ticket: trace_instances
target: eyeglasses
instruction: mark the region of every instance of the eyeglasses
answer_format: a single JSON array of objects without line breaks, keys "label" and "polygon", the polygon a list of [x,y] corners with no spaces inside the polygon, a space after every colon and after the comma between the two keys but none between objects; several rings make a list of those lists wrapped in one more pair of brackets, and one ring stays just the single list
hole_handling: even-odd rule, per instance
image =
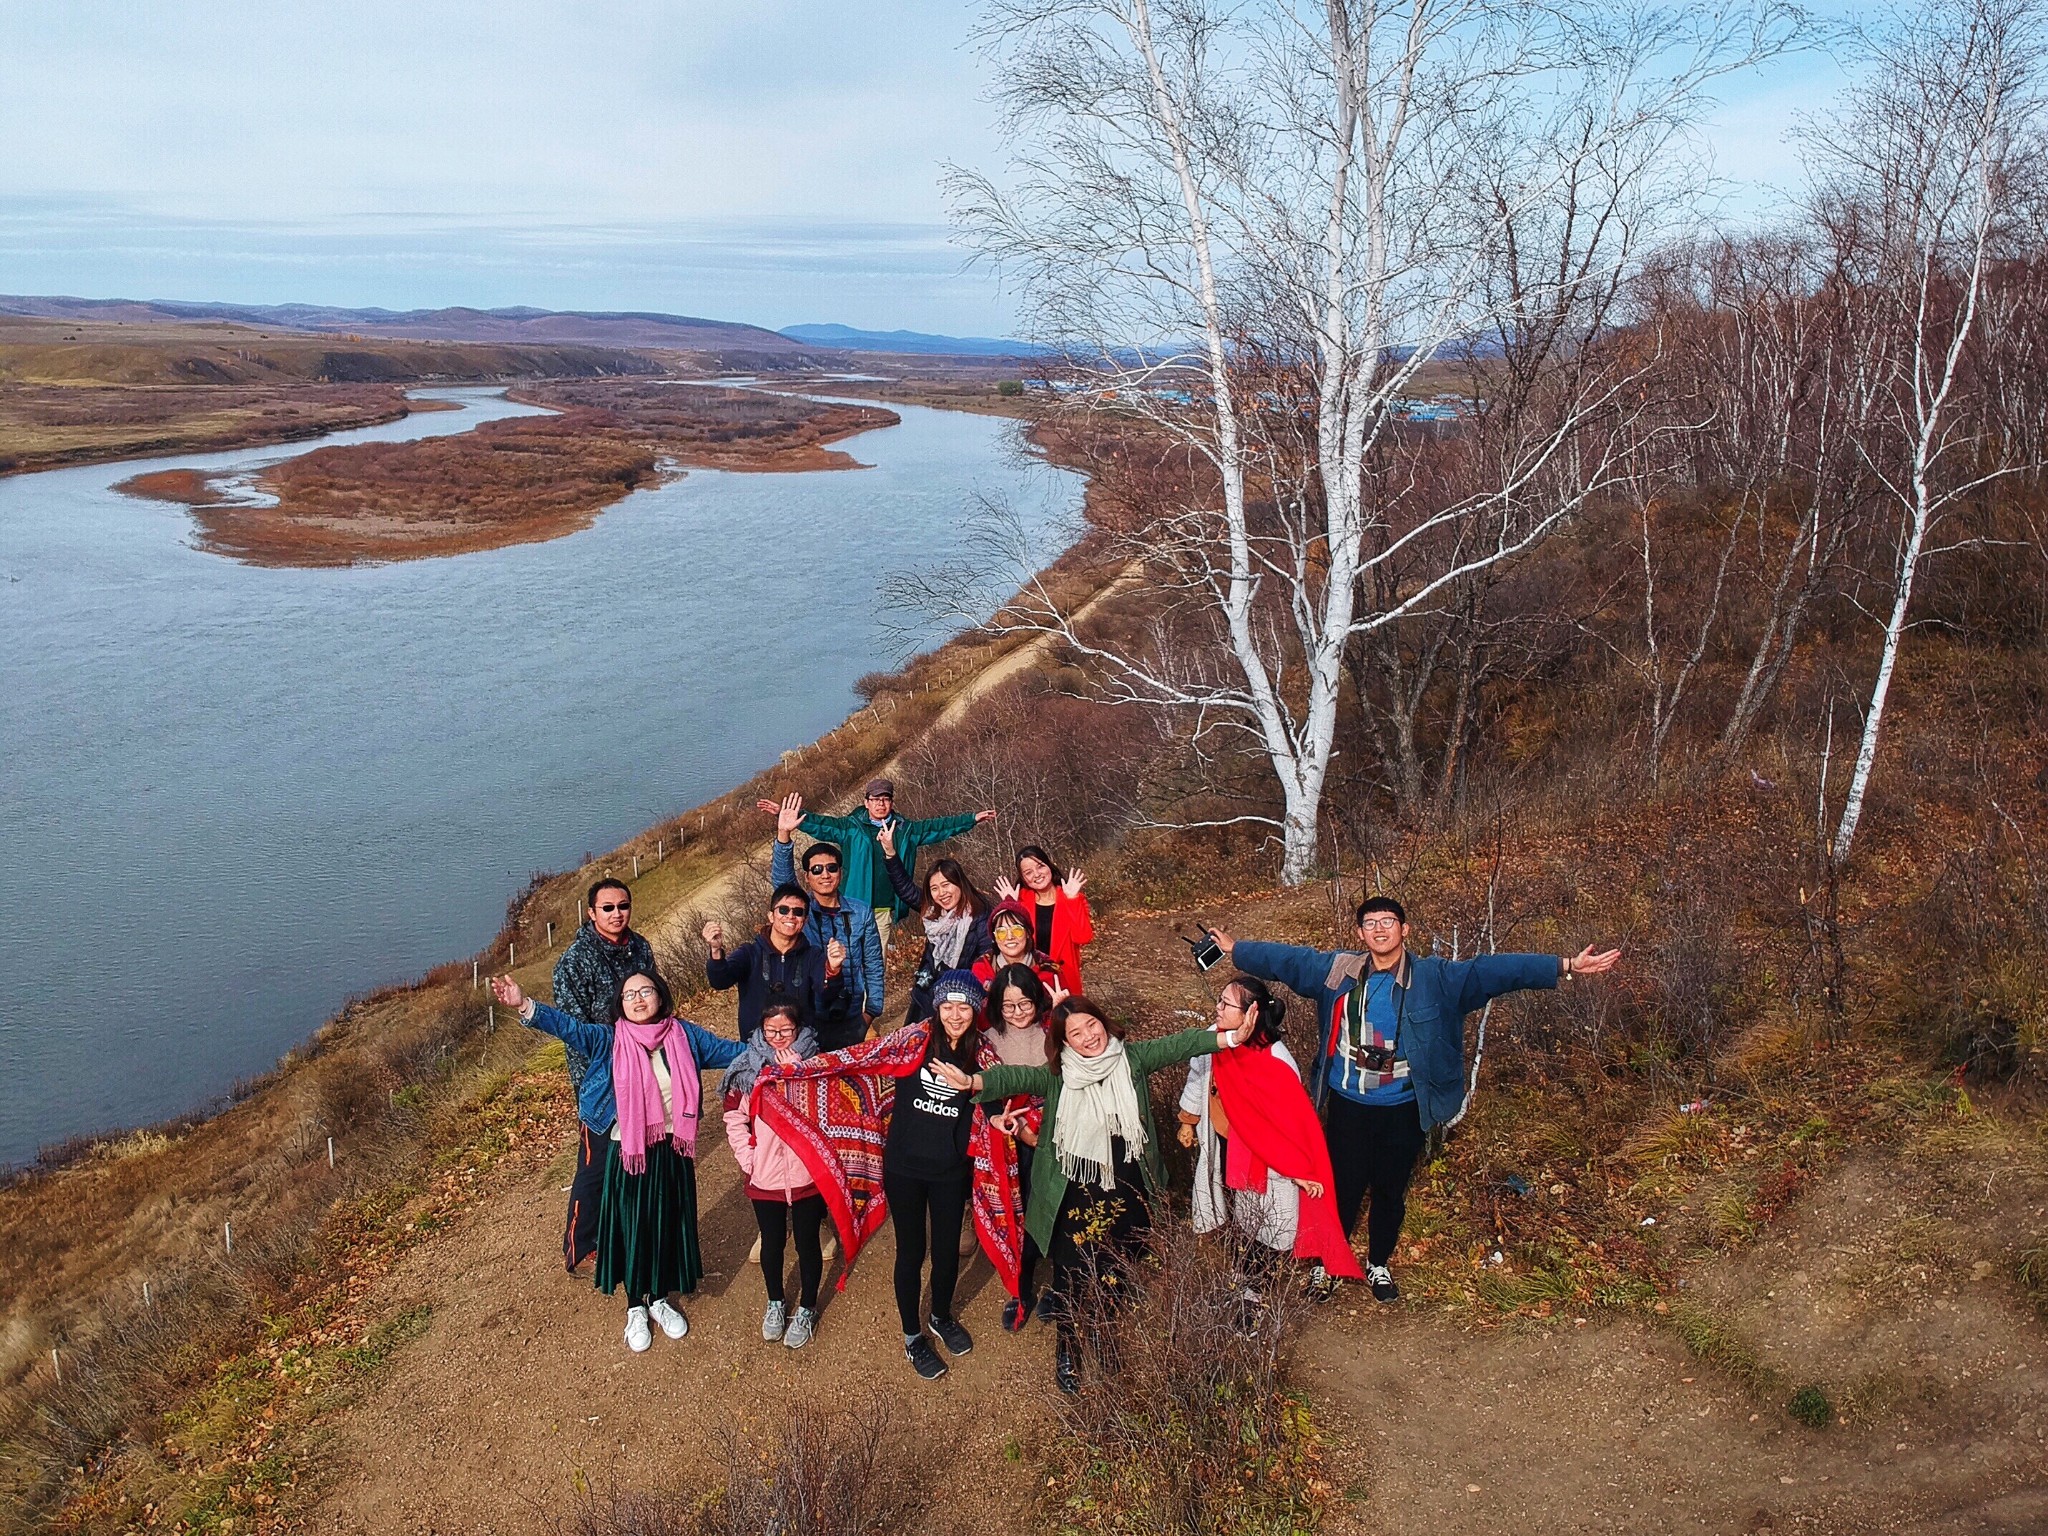
[{"label": "eyeglasses", "polygon": [[779,905],[772,909],[776,916],[800,918],[806,916],[807,908],[799,906]]},{"label": "eyeglasses", "polygon": [[630,912],[632,904],[629,900],[615,903],[599,903],[593,909],[599,913]]},{"label": "eyeglasses", "polygon": [[842,868],[839,863],[809,864],[806,868],[808,873],[814,876],[836,873]]},{"label": "eyeglasses", "polygon": [[1370,917],[1360,920],[1357,925],[1360,931],[1390,931],[1398,929],[1401,925],[1401,920],[1389,914],[1378,917]]},{"label": "eyeglasses", "polygon": [[1218,1000],[1217,1009],[1220,1012],[1228,1011],[1243,1014],[1248,1011],[1247,1005],[1225,998]]},{"label": "eyeglasses", "polygon": [[1036,1005],[1028,998],[1013,999],[1002,1004],[1001,1011],[1005,1017],[1015,1016],[1028,1017],[1036,1013]]},{"label": "eyeglasses", "polygon": [[658,998],[659,994],[655,988],[648,986],[625,990],[622,994],[622,999],[626,1001],[634,1001],[653,1000]]}]

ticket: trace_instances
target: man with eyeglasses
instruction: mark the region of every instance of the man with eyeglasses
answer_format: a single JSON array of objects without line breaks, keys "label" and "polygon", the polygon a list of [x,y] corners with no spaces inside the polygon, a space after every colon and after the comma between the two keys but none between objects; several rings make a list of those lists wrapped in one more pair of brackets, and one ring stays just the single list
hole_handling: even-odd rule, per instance
[{"label": "man with eyeglasses", "polygon": [[[908,821],[895,813],[893,780],[879,776],[866,785],[861,810],[840,818],[801,810],[801,797],[792,797],[801,815],[797,826],[809,836],[836,841],[845,853],[844,889],[871,906],[881,947],[887,948],[894,924],[910,910],[898,895],[877,844],[877,833],[884,824],[894,828],[895,851],[907,875],[914,877],[917,850],[956,837],[997,816],[995,809]],[[757,807],[780,820],[786,802],[760,799]]]},{"label": "man with eyeglasses", "polygon": [[[610,1030],[617,1022],[613,1014],[620,984],[634,973],[653,974],[656,962],[647,939],[630,929],[631,893],[622,881],[602,877],[586,892],[585,919],[554,967],[552,983],[553,1006],[587,1023]],[[570,1046],[564,1051],[569,1077],[579,1102],[578,1162],[570,1189],[563,1241],[566,1268],[572,1273],[594,1250],[608,1124],[593,1129],[583,1101],[588,1059]]]},{"label": "man with eyeglasses", "polygon": [[821,1050],[841,1049],[864,1038],[865,1024],[846,978],[847,947],[836,938],[819,947],[805,936],[810,901],[803,889],[791,882],[776,885],[768,903],[768,922],[757,935],[728,951],[722,923],[714,919],[703,924],[702,935],[709,948],[706,969],[707,980],[715,990],[737,989],[740,1039],[750,1042],[760,1031],[763,1012],[770,1002],[790,1002],[799,1009],[801,1022],[815,1032]]},{"label": "man with eyeglasses", "polygon": [[[803,853],[804,882],[808,887],[810,911],[804,930],[811,943],[823,947],[836,938],[847,950],[848,989],[854,1002],[864,1010],[864,1023],[870,1028],[883,1011],[885,1000],[882,948],[874,912],[866,902],[844,893],[844,851],[841,844],[827,839],[812,843]],[[802,796],[791,794],[779,806],[770,878],[775,885],[797,884],[794,836],[802,820]]]},{"label": "man with eyeglasses", "polygon": [[[1410,926],[1399,901],[1375,896],[1360,903],[1354,919],[1363,951],[1322,952],[1307,947],[1238,940],[1218,928],[1212,935],[1226,958],[1248,974],[1285,985],[1315,1005],[1322,1035],[1307,1068],[1307,1088],[1322,1118],[1331,1157],[1338,1216],[1348,1237],[1369,1194],[1367,1281],[1376,1300],[1392,1303],[1400,1295],[1389,1268],[1405,1215],[1408,1188],[1427,1133],[1459,1115],[1467,1090],[1463,1032],[1467,1016],[1496,997],[1520,990],[1556,988],[1562,981],[1609,972],[1621,956],[1619,948],[1598,953],[1589,945],[1576,955],[1486,954],[1458,961],[1409,953]],[[1318,1264],[1311,1281],[1319,1298],[1334,1293],[1335,1283]]]}]

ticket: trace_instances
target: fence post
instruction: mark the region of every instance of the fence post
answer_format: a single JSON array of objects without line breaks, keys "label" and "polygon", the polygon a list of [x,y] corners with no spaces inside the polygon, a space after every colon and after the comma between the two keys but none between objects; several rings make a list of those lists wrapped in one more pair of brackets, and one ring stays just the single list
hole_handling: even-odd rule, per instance
[{"label": "fence post", "polygon": [[326,1139],[327,1160],[331,1171],[335,1166],[335,1154],[333,1137],[329,1135]]},{"label": "fence post", "polygon": [[232,1252],[232,1231],[231,1222],[224,1222],[224,1243],[226,1253],[231,1256]]},{"label": "fence post", "polygon": [[143,1298],[146,1308],[153,1308],[150,1282],[145,1280],[142,1285]]},{"label": "fence post", "polygon": [[632,856],[633,878],[638,879],[640,874],[639,863],[639,856],[636,851]]},{"label": "fence post", "polygon": [[546,943],[551,948],[553,941],[553,929],[554,925],[551,921],[546,924]]},{"label": "fence post", "polygon": [[60,1356],[57,1348],[52,1346],[51,1353],[53,1368],[57,1385],[61,1386],[62,1382]]},{"label": "fence post", "polygon": [[473,989],[477,988],[480,984],[480,962],[473,958],[472,967],[472,985]]},{"label": "fence post", "polygon": [[516,943],[508,943],[508,968],[516,968]]}]

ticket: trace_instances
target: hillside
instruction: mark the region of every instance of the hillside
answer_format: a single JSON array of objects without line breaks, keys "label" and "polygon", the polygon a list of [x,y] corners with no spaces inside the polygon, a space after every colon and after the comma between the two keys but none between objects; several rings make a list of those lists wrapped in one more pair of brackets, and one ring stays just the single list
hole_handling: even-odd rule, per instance
[{"label": "hillside", "polygon": [[453,341],[527,345],[650,348],[673,351],[787,355],[805,351],[808,344],[764,328],[744,324],[652,312],[561,312],[522,306],[494,309],[463,307],[401,311],[302,304],[263,305],[0,295],[0,314],[67,321],[133,324],[219,322],[246,327],[420,341]]}]

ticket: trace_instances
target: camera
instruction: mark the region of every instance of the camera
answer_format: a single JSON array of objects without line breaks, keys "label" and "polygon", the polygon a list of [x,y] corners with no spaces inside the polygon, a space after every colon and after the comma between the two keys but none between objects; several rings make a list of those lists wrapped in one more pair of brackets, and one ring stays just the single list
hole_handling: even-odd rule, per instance
[{"label": "camera", "polygon": [[1224,959],[1223,951],[1209,929],[1199,928],[1200,939],[1184,934],[1179,935],[1189,947],[1199,970],[1207,972]]},{"label": "camera", "polygon": [[1397,1059],[1394,1049],[1390,1047],[1366,1046],[1359,1049],[1356,1054],[1364,1070],[1376,1073],[1385,1073],[1393,1070]]}]

